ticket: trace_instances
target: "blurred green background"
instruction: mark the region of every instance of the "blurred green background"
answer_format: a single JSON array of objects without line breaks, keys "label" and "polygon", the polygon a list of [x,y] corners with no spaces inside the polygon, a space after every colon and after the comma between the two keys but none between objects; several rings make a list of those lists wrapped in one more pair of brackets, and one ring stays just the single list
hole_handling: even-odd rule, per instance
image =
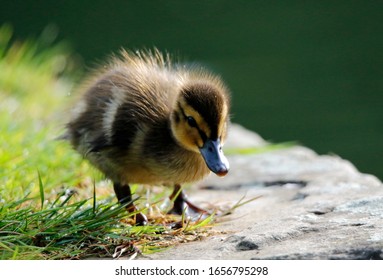
[{"label": "blurred green background", "polygon": [[33,0],[1,0],[0,5],[0,24],[7,23],[13,25],[15,37],[21,39],[40,36],[44,29],[50,36],[70,43],[74,52],[78,53],[84,66],[92,66],[94,62],[101,61],[109,54],[123,47],[131,49],[154,46],[179,55],[187,61],[201,63],[222,76],[232,90],[233,108],[233,120],[257,132],[265,139],[276,142],[295,140],[321,153],[334,153],[352,161],[360,171],[383,177],[382,159],[383,153],[383,1],[244,1],[213,0],[199,1],[94,1],[57,0],[53,1]]}]

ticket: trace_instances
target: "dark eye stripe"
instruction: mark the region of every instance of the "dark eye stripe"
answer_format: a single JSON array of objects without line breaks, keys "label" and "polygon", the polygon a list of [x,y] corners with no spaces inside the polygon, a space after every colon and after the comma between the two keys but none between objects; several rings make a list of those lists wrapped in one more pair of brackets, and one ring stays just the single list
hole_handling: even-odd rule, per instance
[{"label": "dark eye stripe", "polygon": [[178,106],[183,116],[188,123],[191,127],[195,127],[198,128],[198,125],[194,118],[190,116],[187,116],[185,112],[181,106],[179,102],[178,105]]},{"label": "dark eye stripe", "polygon": [[[193,123],[192,127],[195,127],[198,131],[202,140],[203,140],[204,143],[207,139],[208,138],[205,132],[199,128],[198,124],[197,123],[194,118],[193,119],[195,123]],[[189,115],[188,117],[185,113],[185,112],[181,106],[181,105],[179,102],[178,105],[179,109],[186,120],[188,120]],[[190,123],[189,124],[190,126]]]},{"label": "dark eye stripe", "polygon": [[193,127],[197,127],[197,125],[196,121],[193,117],[189,116],[186,118],[189,125],[189,126]]}]

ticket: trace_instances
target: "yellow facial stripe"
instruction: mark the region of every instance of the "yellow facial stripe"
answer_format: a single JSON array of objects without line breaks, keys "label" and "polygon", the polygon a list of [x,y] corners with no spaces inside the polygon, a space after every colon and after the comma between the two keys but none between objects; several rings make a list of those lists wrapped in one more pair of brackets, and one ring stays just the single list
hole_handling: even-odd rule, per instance
[{"label": "yellow facial stripe", "polygon": [[[194,118],[196,122],[199,129],[205,133],[208,138],[209,138],[211,134],[211,130],[200,114],[184,101],[182,100],[180,103],[182,109],[184,114],[187,116],[190,116]],[[203,143],[202,139],[201,140]]]}]

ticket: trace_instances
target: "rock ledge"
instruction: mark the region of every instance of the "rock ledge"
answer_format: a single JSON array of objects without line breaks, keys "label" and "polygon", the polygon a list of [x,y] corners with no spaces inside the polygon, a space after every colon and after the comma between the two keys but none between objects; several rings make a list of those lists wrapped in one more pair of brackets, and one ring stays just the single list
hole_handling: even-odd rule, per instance
[{"label": "rock ledge", "polygon": [[[208,202],[218,205],[233,205],[245,195],[249,198],[261,195],[262,197],[235,210],[234,214],[224,217],[214,229],[227,232],[227,234],[210,237],[202,241],[183,244],[163,252],[143,257],[151,259],[383,259],[383,183],[372,175],[362,174],[349,162],[336,156],[320,155],[305,147],[295,146],[294,147],[257,154],[229,156],[229,160],[232,168],[228,176],[222,179],[212,176],[199,183],[197,187],[189,193],[193,201]],[[255,147],[265,145],[265,141],[256,134],[237,125],[233,125],[226,147]]]}]

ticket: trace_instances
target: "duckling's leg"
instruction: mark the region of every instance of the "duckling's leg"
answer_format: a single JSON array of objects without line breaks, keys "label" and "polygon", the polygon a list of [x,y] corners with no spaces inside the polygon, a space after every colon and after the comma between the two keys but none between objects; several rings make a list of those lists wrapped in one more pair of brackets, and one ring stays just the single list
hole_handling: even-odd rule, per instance
[{"label": "duckling's leg", "polygon": [[174,192],[170,195],[169,199],[174,200],[174,203],[173,208],[168,213],[182,215],[185,211],[185,215],[189,217],[195,218],[199,218],[204,216],[209,215],[208,211],[202,209],[192,203],[188,200],[186,195],[179,184],[174,185]]},{"label": "duckling's leg", "polygon": [[[132,196],[130,188],[130,186],[126,184],[127,185],[122,185],[119,183],[115,183],[114,181],[114,190],[116,195],[119,202],[119,203],[123,204],[128,202],[132,200]],[[148,221],[145,215],[139,212],[135,214],[135,221],[137,225],[145,225],[149,222]],[[136,212],[138,211],[137,207],[132,203],[134,202],[131,202],[127,204],[126,208],[129,213]]]}]

